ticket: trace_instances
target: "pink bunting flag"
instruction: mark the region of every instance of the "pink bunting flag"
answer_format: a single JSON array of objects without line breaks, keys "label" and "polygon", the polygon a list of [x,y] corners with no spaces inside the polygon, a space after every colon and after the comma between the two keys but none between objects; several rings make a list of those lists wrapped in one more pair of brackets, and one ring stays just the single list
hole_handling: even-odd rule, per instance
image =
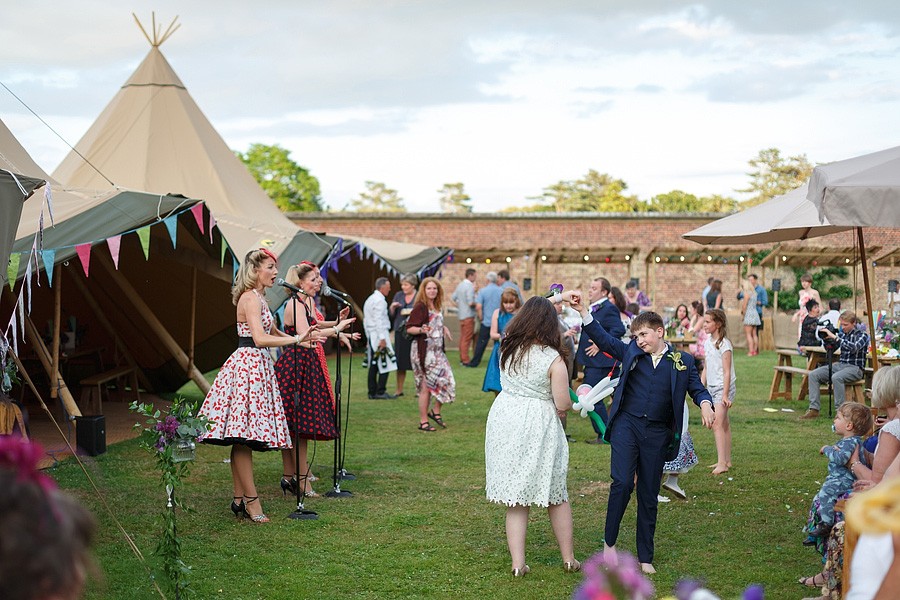
[{"label": "pink bunting flag", "polygon": [[91,247],[91,243],[85,243],[83,244],[76,245],[76,251],[79,257],[82,264],[85,275],[85,278],[89,276],[90,257]]},{"label": "pink bunting flag", "polygon": [[116,270],[118,270],[119,264],[119,259],[121,240],[121,235],[117,235],[107,239],[108,247]]},{"label": "pink bunting flag", "polygon": [[205,232],[204,228],[203,213],[203,203],[198,203],[190,209],[201,232],[201,234]]},{"label": "pink bunting flag", "polygon": [[211,212],[209,214],[209,234],[210,244],[214,243],[213,242],[213,229],[216,225],[216,221],[215,218]]}]

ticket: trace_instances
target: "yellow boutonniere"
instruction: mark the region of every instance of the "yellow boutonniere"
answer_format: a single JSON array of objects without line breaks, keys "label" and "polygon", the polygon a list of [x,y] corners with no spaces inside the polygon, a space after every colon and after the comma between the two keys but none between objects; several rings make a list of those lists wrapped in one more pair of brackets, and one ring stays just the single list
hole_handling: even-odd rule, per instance
[{"label": "yellow boutonniere", "polygon": [[678,371],[683,371],[687,369],[686,365],[682,361],[682,353],[677,351],[673,351],[668,354],[668,358],[672,360],[674,368]]}]

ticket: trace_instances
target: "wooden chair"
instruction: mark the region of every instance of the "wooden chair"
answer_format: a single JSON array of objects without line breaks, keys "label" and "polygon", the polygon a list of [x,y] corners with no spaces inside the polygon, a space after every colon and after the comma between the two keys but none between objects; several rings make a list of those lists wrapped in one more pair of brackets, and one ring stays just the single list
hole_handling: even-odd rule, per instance
[{"label": "wooden chair", "polygon": [[115,381],[119,389],[124,389],[120,383],[128,376],[136,401],[140,401],[137,373],[136,369],[126,365],[114,368],[94,375],[81,380],[80,383],[82,387],[81,402],[84,407],[92,406],[96,400],[98,413],[102,415],[102,406],[103,394],[109,400],[108,384]]}]

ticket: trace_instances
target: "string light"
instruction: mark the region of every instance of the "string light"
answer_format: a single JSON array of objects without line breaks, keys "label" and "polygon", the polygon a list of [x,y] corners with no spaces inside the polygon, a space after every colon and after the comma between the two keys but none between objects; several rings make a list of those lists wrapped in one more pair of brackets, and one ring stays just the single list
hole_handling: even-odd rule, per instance
[{"label": "string light", "polygon": [[661,259],[659,258],[661,257],[657,256],[655,258],[655,262],[658,263],[659,263]]},{"label": "string light", "polygon": [[466,263],[469,264],[473,263],[472,262],[471,256],[466,258]]},{"label": "string light", "polygon": [[545,255],[541,255],[541,261],[545,261],[547,260],[547,256]]},{"label": "string light", "polygon": [[632,260],[631,259],[631,256],[628,254],[625,255],[625,260],[628,261]]},{"label": "string light", "polygon": [[707,258],[708,261],[711,262],[712,262],[713,259],[711,255],[708,255]]},{"label": "string light", "polygon": [[745,260],[745,258],[742,254],[739,258],[740,262],[744,262]]},{"label": "string light", "polygon": [[490,258],[486,258],[485,261],[486,264],[491,264],[492,260]]},{"label": "string light", "polygon": [[787,262],[787,256],[783,255],[782,258],[782,262]]},{"label": "string light", "polygon": [[583,260],[587,262],[590,258],[589,255],[586,254],[583,256]]},{"label": "string light", "polygon": [[683,256],[684,255],[680,256],[680,261],[683,262],[685,261],[685,257]]},{"label": "string light", "polygon": [[605,259],[606,264],[611,262],[611,257],[607,256]]},{"label": "string light", "polygon": [[505,259],[506,263],[511,263],[511,257],[507,256]]}]

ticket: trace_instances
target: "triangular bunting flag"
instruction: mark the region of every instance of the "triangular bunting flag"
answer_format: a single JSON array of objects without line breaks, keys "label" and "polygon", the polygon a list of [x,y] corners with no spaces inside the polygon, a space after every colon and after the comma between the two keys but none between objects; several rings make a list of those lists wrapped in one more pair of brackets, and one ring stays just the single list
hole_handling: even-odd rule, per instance
[{"label": "triangular bunting flag", "polygon": [[91,249],[91,243],[85,243],[74,246],[82,264],[85,275],[85,278],[89,276],[90,257]]},{"label": "triangular bunting flag", "polygon": [[121,235],[117,235],[111,237],[107,239],[107,244],[109,248],[112,259],[114,263],[115,269],[118,270],[121,239]]},{"label": "triangular bunting flag", "polygon": [[140,240],[141,245],[143,252],[145,256],[145,260],[149,259],[150,231],[150,227],[149,225],[137,230],[137,234]]},{"label": "triangular bunting flag", "polygon": [[239,265],[237,260],[233,261],[233,276],[232,280],[235,281],[239,269]]},{"label": "triangular bunting flag", "polygon": [[27,293],[28,305],[27,307],[29,315],[31,313],[32,297],[31,279],[32,275],[32,262],[30,258],[26,266],[23,289],[27,286]]},{"label": "triangular bunting flag", "polygon": [[16,317],[15,310],[11,319],[10,326],[12,333],[12,344],[14,352],[18,355],[19,354],[18,347],[18,339]]},{"label": "triangular bunting flag", "polygon": [[177,226],[178,224],[177,219],[177,215],[171,215],[164,220],[164,224],[166,225],[173,247],[173,248],[177,248]]},{"label": "triangular bunting flag", "polygon": [[216,224],[216,220],[212,213],[210,211],[209,216],[209,234],[210,244],[214,243],[213,242],[213,228],[214,228]]},{"label": "triangular bunting flag", "polygon": [[10,254],[10,258],[7,274],[10,290],[13,290],[18,273],[21,258],[21,254],[17,253]]},{"label": "triangular bunting flag", "polygon": [[220,258],[220,267],[223,267],[226,254],[228,247],[226,241],[224,237],[222,237],[221,249]]},{"label": "triangular bunting flag", "polygon": [[41,251],[45,271],[47,275],[48,283],[52,288],[52,279],[54,270],[56,250],[50,249]]},{"label": "triangular bunting flag", "polygon": [[48,210],[52,226],[55,226],[53,211],[51,186],[48,182],[44,187],[44,197],[47,203]]},{"label": "triangular bunting flag", "polygon": [[205,233],[204,227],[203,214],[203,204],[198,203],[190,209],[201,232],[201,233]]}]

